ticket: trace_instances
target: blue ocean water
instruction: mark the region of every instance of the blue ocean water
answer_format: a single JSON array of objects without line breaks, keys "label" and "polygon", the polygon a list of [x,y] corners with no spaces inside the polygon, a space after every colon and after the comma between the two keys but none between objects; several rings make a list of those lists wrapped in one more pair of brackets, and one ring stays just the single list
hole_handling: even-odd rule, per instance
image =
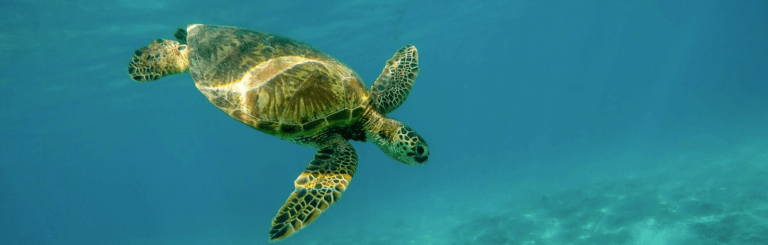
[{"label": "blue ocean water", "polygon": [[387,60],[402,45],[412,43],[419,49],[420,75],[406,103],[390,115],[417,130],[429,142],[431,155],[426,166],[414,167],[395,162],[370,143],[353,142],[359,156],[358,171],[342,199],[308,227],[279,243],[286,244],[768,244],[768,97],[768,1],[683,0],[679,1],[348,1],[207,1],[143,0],[93,1],[5,0],[0,3],[0,99],[0,144],[0,244],[266,244],[270,222],[293,188],[293,180],[305,168],[315,150],[285,142],[256,131],[224,115],[200,94],[187,74],[148,83],[132,82],[125,71],[133,51],[159,37],[171,39],[175,29],[193,23],[239,26],[283,35],[311,44],[353,67],[370,86]]}]

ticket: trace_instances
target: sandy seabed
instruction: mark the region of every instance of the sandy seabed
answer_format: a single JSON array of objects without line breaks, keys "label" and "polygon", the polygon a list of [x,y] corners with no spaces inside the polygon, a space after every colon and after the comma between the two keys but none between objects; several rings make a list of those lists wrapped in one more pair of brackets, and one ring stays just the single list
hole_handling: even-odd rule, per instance
[{"label": "sandy seabed", "polygon": [[[353,229],[359,230],[352,236],[340,236],[336,234],[315,234],[292,241],[304,244],[518,244],[522,245],[563,244],[638,244],[651,245],[680,244],[684,245],[733,244],[768,244],[768,147],[752,146],[716,156],[699,154],[679,154],[660,167],[626,177],[589,181],[576,185],[525,185],[539,187],[515,198],[492,198],[499,195],[477,193],[466,202],[456,201],[446,204],[438,197],[424,199],[433,201],[427,211],[405,213],[401,211],[383,212],[382,222],[375,224],[355,224]],[[477,199],[486,197],[479,205]]]}]

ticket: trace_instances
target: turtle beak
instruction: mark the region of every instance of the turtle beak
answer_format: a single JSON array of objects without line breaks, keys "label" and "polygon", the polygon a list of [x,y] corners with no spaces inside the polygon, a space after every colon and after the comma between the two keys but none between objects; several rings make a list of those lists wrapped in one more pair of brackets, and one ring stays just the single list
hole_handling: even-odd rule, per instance
[{"label": "turtle beak", "polygon": [[418,156],[414,157],[414,160],[419,163],[423,163],[427,161],[428,160],[428,156],[426,155],[424,156]]}]

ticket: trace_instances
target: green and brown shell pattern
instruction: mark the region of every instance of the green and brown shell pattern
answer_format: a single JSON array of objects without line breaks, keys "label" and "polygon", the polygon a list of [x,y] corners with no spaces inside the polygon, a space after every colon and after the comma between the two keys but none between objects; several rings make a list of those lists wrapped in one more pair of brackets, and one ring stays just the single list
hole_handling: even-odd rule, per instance
[{"label": "green and brown shell pattern", "polygon": [[317,147],[316,142],[320,139],[312,139],[319,135],[328,134],[330,130],[347,128],[358,121],[369,107],[370,101],[370,93],[356,73],[345,65],[328,55],[306,44],[280,36],[234,27],[199,25],[191,25],[187,30],[187,45],[189,49],[190,72],[198,89],[217,107],[234,118],[258,130],[292,142]]}]

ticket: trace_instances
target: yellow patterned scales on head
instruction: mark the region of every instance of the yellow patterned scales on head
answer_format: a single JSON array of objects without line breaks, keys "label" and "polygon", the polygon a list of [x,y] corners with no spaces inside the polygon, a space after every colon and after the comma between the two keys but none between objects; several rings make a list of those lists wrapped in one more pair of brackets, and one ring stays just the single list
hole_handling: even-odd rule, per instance
[{"label": "yellow patterned scales on head", "polygon": [[422,165],[428,160],[429,148],[423,138],[406,125],[385,115],[399,107],[405,100],[411,89],[418,73],[418,54],[414,46],[407,45],[399,49],[386,65],[370,90],[366,88],[361,79],[352,69],[328,55],[304,43],[272,34],[234,27],[195,24],[178,30],[175,35],[177,41],[157,39],[147,46],[137,50],[129,63],[128,72],[133,80],[144,82],[189,71],[198,89],[217,107],[232,117],[260,131],[288,141],[318,149],[306,169],[294,182],[295,189],[273,220],[269,235],[270,242],[283,239],[306,226],[340,198],[354,175],[357,165],[357,155],[349,140],[370,141],[395,160],[411,165]]}]

